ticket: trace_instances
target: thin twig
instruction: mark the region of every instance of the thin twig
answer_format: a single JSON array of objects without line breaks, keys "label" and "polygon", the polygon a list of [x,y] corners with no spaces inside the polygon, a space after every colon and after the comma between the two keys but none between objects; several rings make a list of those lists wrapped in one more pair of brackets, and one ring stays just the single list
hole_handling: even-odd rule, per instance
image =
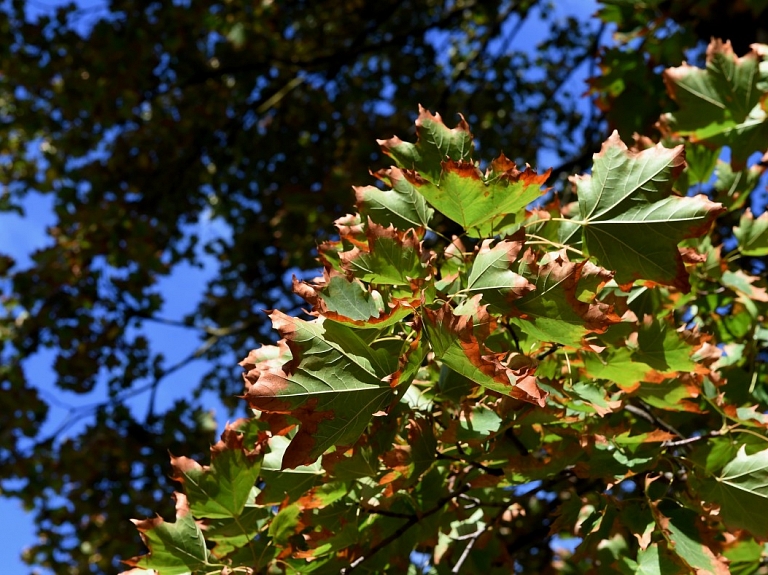
[{"label": "thin twig", "polygon": [[341,570],[339,575],[348,575],[354,571],[359,566],[370,559],[381,550],[399,538],[418,522],[438,512],[448,503],[455,498],[467,491],[471,487],[467,484],[464,484],[457,490],[440,499],[433,508],[421,514],[416,514],[412,516],[389,536],[382,540],[376,545],[371,548],[367,554],[357,558],[350,566]]},{"label": "thin twig", "polygon": [[652,413],[647,405],[642,402],[638,402],[640,406],[632,404],[625,405],[625,409],[630,412],[671,433],[685,440],[685,436],[667,422],[659,418]]}]

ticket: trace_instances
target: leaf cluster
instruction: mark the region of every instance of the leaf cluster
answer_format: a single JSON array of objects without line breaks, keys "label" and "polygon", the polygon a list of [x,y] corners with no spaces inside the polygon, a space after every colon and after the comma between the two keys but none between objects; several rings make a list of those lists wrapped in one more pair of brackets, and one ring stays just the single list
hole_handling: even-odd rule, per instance
[{"label": "leaf cluster", "polygon": [[[318,246],[323,275],[311,281],[293,280],[293,291],[306,302],[309,321],[274,310],[269,315],[280,342],[255,349],[244,361],[245,398],[254,416],[229,427],[208,469],[184,458],[171,461],[185,492],[177,496],[177,520],[172,525],[157,519],[137,523],[151,552],[128,563],[160,574],[185,572],[416,573],[419,557],[426,572],[689,573],[758,573],[766,553],[768,402],[765,356],[768,301],[765,281],[736,264],[739,258],[765,254],[765,215],[755,219],[734,193],[693,193],[690,185],[708,154],[685,151],[731,147],[733,173],[746,169],[743,150],[764,152],[765,139],[752,139],[768,103],[768,61],[761,45],[739,60],[726,42],[712,41],[705,71],[690,66],[666,71],[667,89],[680,108],[662,118],[666,139],[658,144],[639,137],[631,150],[615,132],[594,156],[590,174],[571,178],[573,202],[566,203],[544,186],[546,177],[501,155],[484,165],[475,158],[470,127],[463,119],[452,129],[439,116],[420,107],[415,144],[396,137],[378,141],[394,165],[376,173],[377,185],[356,189],[356,213],[336,220],[336,236]],[[720,227],[740,213],[733,251],[724,255]],[[748,93],[749,120],[740,114],[744,101],[727,95]],[[447,236],[435,223],[448,220],[459,233]],[[573,552],[560,546],[568,539],[576,543]]]}]

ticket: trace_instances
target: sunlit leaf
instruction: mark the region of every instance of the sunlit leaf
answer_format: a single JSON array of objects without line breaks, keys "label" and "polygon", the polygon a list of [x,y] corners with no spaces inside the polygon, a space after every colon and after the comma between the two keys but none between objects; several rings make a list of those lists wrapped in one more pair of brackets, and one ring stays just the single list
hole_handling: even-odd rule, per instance
[{"label": "sunlit leaf", "polygon": [[768,92],[764,83],[768,78],[768,70],[761,66],[761,58],[755,50],[740,58],[735,55],[729,41],[713,39],[707,49],[707,64],[704,70],[686,65],[666,70],[664,76],[668,91],[681,109],[663,116],[663,127],[675,135],[689,137],[692,141],[701,143],[716,149],[725,146],[730,146],[733,164],[743,167],[749,155],[756,151],[765,151],[768,145]]},{"label": "sunlit leaf", "polygon": [[630,151],[615,132],[604,144],[599,154],[595,155],[592,175],[576,177],[585,250],[602,266],[615,272],[615,279],[620,284],[629,284],[638,279],[650,280],[686,291],[690,289],[687,272],[676,245],[684,239],[705,233],[716,215],[722,211],[722,207],[708,200],[705,196],[683,197],[672,195],[672,184],[684,165],[683,146],[670,149],[658,146],[638,152]]}]

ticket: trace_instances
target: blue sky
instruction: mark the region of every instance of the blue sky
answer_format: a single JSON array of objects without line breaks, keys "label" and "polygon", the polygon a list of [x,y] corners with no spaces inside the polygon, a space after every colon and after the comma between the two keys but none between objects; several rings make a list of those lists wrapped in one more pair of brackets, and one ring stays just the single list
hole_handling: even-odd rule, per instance
[{"label": "blue sky", "polygon": [[[46,229],[56,221],[52,211],[52,198],[31,193],[24,203],[28,217],[0,213],[0,251],[12,255],[21,267],[29,266],[31,253],[49,244]],[[195,308],[205,285],[216,274],[217,268],[214,260],[202,258],[205,264],[202,270],[185,265],[177,267],[173,274],[159,283],[166,300],[162,313],[163,317],[178,319]],[[35,533],[31,518],[21,507],[17,501],[0,498],[0,512],[5,520],[0,523],[0,537],[3,559],[3,574],[29,573],[29,568],[20,561],[19,556],[22,549],[34,543]],[[169,366],[181,360],[200,344],[197,332],[177,327],[152,324],[145,329],[151,341],[152,348],[165,354]],[[50,415],[42,431],[51,432],[64,422],[68,414],[67,405],[75,407],[89,404],[104,398],[104,385],[86,397],[56,389],[57,403],[51,405]],[[186,381],[196,381],[206,366],[200,362],[193,363],[173,374],[159,387],[158,406],[168,405],[186,390]],[[42,352],[27,360],[26,365],[31,382],[53,381],[53,353]],[[572,14],[587,18],[597,10],[594,0],[558,0],[557,9],[563,16]],[[515,40],[515,48],[532,46],[546,35],[546,25],[533,18]],[[104,2],[80,0],[76,3],[83,9],[82,25],[86,26],[103,11]],[[196,225],[201,238],[227,233],[220,224],[203,219]],[[585,90],[586,69],[582,69],[579,74],[574,74],[571,81],[577,93]],[[31,4],[32,9],[38,13],[53,9],[62,2],[51,0]],[[560,161],[555,155],[545,153],[535,160],[543,169]],[[143,416],[147,406],[147,396],[143,395],[131,401],[131,407]],[[233,364],[233,377],[239,377],[240,368]],[[211,405],[215,408],[218,402],[210,395]],[[223,427],[225,421],[218,420],[219,426]]]}]

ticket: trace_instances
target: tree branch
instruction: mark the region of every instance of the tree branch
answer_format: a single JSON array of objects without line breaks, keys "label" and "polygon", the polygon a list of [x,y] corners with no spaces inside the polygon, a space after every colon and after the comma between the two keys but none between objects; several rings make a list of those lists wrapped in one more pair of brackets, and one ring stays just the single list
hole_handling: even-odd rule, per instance
[{"label": "tree branch", "polygon": [[464,484],[458,489],[440,499],[433,508],[423,513],[413,515],[402,525],[391,534],[370,549],[367,554],[359,557],[351,563],[349,567],[345,568],[340,571],[340,575],[348,575],[365,562],[369,560],[380,551],[399,538],[418,522],[438,512],[448,503],[471,488],[468,484]]}]

